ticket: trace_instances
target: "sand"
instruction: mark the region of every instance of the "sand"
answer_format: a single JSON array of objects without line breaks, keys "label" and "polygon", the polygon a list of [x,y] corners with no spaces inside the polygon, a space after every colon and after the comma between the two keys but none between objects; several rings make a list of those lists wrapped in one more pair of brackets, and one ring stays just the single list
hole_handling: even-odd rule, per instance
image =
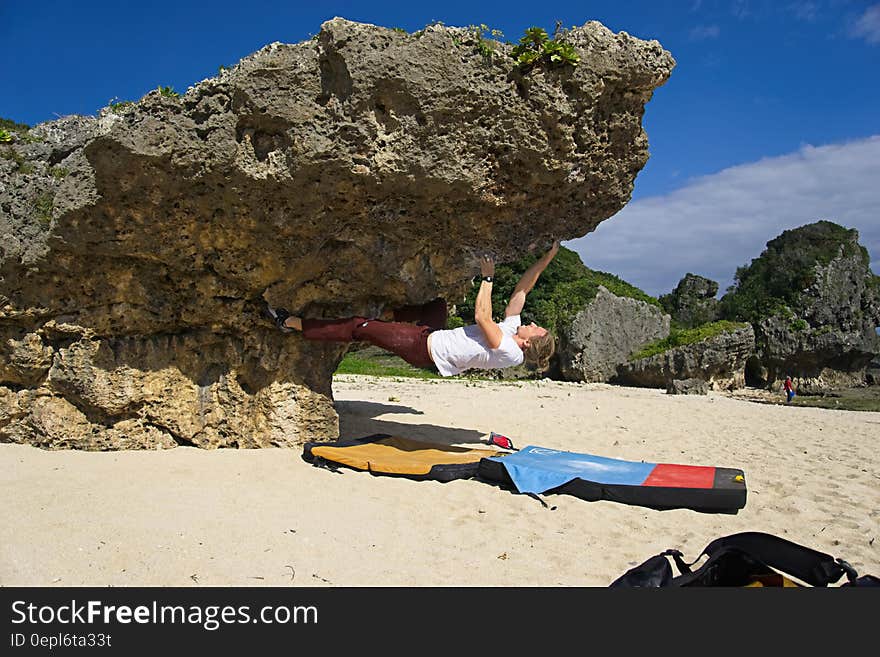
[{"label": "sand", "polygon": [[0,444],[0,586],[579,586],[604,587],[634,565],[667,548],[678,548],[692,561],[712,539],[741,531],[767,531],[849,561],[861,574],[880,575],[880,449],[880,414],[759,404],[724,393],[674,397],[661,390],[548,381],[508,382],[394,379],[349,375],[336,377],[333,388],[343,437],[356,437],[379,432],[473,447],[494,431],[510,436],[518,448],[529,444],[624,459],[741,468],[749,486],[746,506],[736,514],[706,514],[684,509],[660,511],[606,501],[590,502],[566,495],[544,496],[551,509],[533,499],[473,479],[439,483],[376,476],[352,470],[335,473],[305,463],[299,449],[205,451],[184,447],[163,451],[82,452],[48,451],[20,445]]}]

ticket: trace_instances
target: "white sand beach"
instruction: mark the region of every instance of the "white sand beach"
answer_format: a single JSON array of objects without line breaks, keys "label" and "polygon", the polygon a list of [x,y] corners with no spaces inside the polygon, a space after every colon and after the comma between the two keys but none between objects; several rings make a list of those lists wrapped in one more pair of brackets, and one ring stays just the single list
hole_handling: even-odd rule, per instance
[{"label": "white sand beach", "polygon": [[493,430],[510,437],[517,447],[534,445],[624,459],[741,468],[749,488],[746,506],[735,515],[678,510],[661,511],[606,501],[590,502],[567,495],[546,495],[547,509],[536,500],[477,480],[419,482],[349,470],[334,473],[303,461],[300,449],[206,451],[184,447],[163,451],[88,452],[43,450],[22,445],[0,444],[0,586],[606,586],[630,567],[667,548],[679,548],[690,561],[714,538],[742,531],[767,531],[849,561],[861,574],[880,575],[880,414],[759,404],[719,392],[703,396],[671,396],[660,390],[548,381],[509,382],[397,379],[347,375],[336,377],[333,388],[343,438],[385,433],[436,442],[475,446]]}]

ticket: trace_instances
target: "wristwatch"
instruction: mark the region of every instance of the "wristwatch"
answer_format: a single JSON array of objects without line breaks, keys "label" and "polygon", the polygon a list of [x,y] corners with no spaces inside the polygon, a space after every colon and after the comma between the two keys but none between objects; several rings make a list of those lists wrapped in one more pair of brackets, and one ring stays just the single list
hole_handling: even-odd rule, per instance
[{"label": "wristwatch", "polygon": [[482,279],[483,281],[491,283],[494,281],[493,276],[483,276]]}]

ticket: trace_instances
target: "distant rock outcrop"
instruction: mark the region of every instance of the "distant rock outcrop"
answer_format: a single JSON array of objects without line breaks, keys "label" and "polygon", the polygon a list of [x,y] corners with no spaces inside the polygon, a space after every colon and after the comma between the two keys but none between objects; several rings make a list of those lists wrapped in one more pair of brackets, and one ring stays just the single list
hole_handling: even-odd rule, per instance
[{"label": "distant rock outcrop", "polygon": [[160,88],[135,103],[110,106],[97,117],[69,117],[34,127],[24,138],[0,149],[0,441],[92,449],[194,445],[201,447],[289,446],[339,434],[330,380],[346,346],[312,342],[278,332],[261,314],[264,300],[310,317],[376,314],[384,308],[464,295],[480,253],[488,249],[503,263],[551,242],[585,235],[628,203],[636,176],[648,159],[648,141],[640,121],[646,104],[676,63],[657,41],[644,41],[591,22],[564,35],[581,59],[580,66],[516,68],[509,45],[483,38],[472,30],[435,25],[415,35],[337,18],[324,23],[315,39],[297,44],[274,43],[178,96]]},{"label": "distant rock outcrop", "polygon": [[744,387],[746,362],[755,352],[755,336],[752,327],[747,325],[731,331],[725,331],[701,341],[676,347],[655,355],[621,364],[612,382],[627,385],[646,387],[667,388],[675,380],[698,379],[705,381],[712,390],[730,390]]},{"label": "distant rock outcrop", "polygon": [[707,395],[709,390],[709,385],[705,380],[697,378],[691,378],[682,380],[676,379],[672,380],[668,385],[666,390],[667,394],[678,395]]},{"label": "distant rock outcrop", "polygon": [[767,244],[767,249],[750,266],[739,271],[737,288],[721,300],[729,316],[750,320],[755,328],[757,357],[748,368],[750,384],[779,388],[786,375],[794,377],[799,394],[819,393],[834,388],[866,384],[866,368],[880,350],[880,341],[874,329],[880,325],[880,278],[871,273],[867,251],[858,244],[858,232],[827,221],[821,221],[785,232]]},{"label": "distant rock outcrop", "polygon": [[880,385],[880,355],[873,360],[869,364],[866,371],[866,382],[870,385]]},{"label": "distant rock outcrop", "polygon": [[716,321],[719,317],[719,304],[716,295],[718,291],[718,282],[691,273],[687,273],[670,294],[660,296],[658,300],[665,311],[671,315],[672,319],[685,328],[691,328],[704,324]]},{"label": "distant rock outcrop", "polygon": [[632,353],[647,343],[667,337],[670,331],[670,318],[655,306],[640,300],[616,296],[600,285],[596,298],[574,317],[570,325],[561,329],[557,354],[559,376],[565,381],[606,382],[615,376],[619,365],[627,362]]}]

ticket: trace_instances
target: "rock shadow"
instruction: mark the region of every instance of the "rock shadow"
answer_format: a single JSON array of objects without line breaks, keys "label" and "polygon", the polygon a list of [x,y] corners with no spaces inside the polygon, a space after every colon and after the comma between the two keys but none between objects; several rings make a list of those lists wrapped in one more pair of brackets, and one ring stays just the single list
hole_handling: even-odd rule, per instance
[{"label": "rock shadow", "polygon": [[408,438],[449,445],[465,443],[480,444],[485,445],[484,438],[486,434],[475,430],[463,429],[427,424],[407,423],[375,418],[387,414],[411,414],[420,415],[424,413],[409,406],[352,400],[354,401],[336,401],[334,405],[339,417],[339,427],[340,439],[358,438],[378,433],[388,434]]}]

